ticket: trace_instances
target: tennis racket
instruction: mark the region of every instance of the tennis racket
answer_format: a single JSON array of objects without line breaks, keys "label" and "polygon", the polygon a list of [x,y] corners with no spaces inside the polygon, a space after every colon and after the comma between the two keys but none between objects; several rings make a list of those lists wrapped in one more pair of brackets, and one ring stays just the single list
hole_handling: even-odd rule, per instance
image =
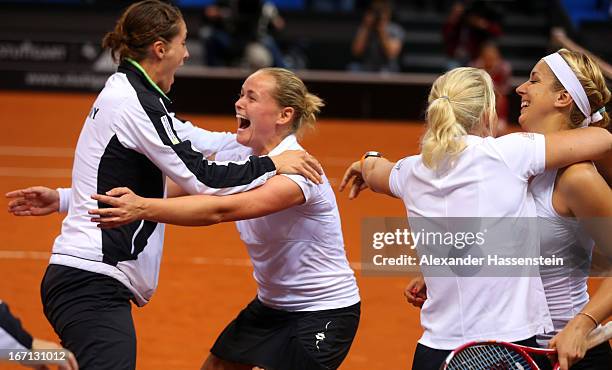
[{"label": "tennis racket", "polygon": [[[555,355],[557,350],[553,349],[534,348],[501,341],[476,341],[464,344],[451,352],[441,367],[441,370],[538,370],[540,369],[530,355]],[[588,341],[588,350],[612,338],[612,321],[595,329],[589,334]],[[553,363],[553,370],[559,370],[559,362]]]}]

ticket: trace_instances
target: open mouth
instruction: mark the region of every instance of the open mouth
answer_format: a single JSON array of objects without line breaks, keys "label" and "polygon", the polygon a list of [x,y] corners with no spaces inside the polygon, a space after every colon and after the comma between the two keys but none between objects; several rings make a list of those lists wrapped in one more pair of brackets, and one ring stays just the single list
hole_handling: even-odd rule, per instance
[{"label": "open mouth", "polygon": [[237,114],[236,117],[238,118],[239,124],[239,129],[245,129],[249,127],[251,123],[251,121],[244,116]]}]

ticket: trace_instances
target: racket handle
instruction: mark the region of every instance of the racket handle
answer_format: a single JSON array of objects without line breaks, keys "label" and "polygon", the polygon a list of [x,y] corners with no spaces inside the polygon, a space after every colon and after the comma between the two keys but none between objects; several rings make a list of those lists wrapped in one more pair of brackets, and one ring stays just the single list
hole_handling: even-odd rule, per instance
[{"label": "racket handle", "polygon": [[596,328],[588,335],[587,342],[587,348],[590,349],[608,340],[612,339],[612,321],[607,323]]}]

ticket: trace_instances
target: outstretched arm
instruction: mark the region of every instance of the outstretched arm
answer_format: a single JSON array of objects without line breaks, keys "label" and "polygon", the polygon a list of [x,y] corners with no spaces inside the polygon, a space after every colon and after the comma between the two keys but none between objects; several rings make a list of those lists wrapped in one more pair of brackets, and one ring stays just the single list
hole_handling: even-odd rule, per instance
[{"label": "outstretched arm", "polygon": [[557,168],[562,168],[571,164],[591,160],[595,160],[612,155],[612,134],[603,128],[595,127],[588,127],[577,130],[567,130],[551,133],[545,135],[546,149],[546,169]]},{"label": "outstretched arm", "polygon": [[[59,212],[62,201],[60,191],[41,186],[35,186],[27,188],[15,190],[4,194],[9,199],[8,208],[8,212],[16,216],[41,216],[50,214],[54,212]],[[61,211],[66,212],[68,207],[69,200],[65,197],[70,195],[66,193],[63,200],[66,206]],[[65,190],[69,193],[69,188]]]},{"label": "outstretched arm", "polygon": [[201,152],[194,150],[190,140],[182,140],[174,127],[184,124],[176,122],[160,103],[151,102],[151,106],[136,107],[124,104],[113,121],[113,130],[118,144],[143,154],[163,172],[183,189],[191,194],[226,195],[247,191],[262,185],[276,173],[299,173],[317,183],[321,180],[319,168],[315,165],[318,161],[302,151],[286,151],[274,157],[259,156],[251,156],[240,162],[217,162],[207,160]]},{"label": "outstretched arm", "polygon": [[223,197],[200,195],[164,199],[150,198],[143,198],[136,195],[127,188],[117,188],[112,190],[106,195],[93,194],[92,198],[114,207],[92,210],[88,213],[99,217],[92,218],[92,222],[98,222],[102,228],[116,227],[143,219],[151,221],[187,226],[202,226],[231,221],[261,217],[304,203],[305,198],[300,187],[292,180],[284,176],[275,176],[269,180],[261,187],[248,192]]},{"label": "outstretched arm", "polygon": [[379,157],[368,157],[360,161],[355,162],[349,166],[344,175],[338,190],[343,191],[351,182],[351,189],[349,193],[349,199],[355,199],[362,190],[369,187],[372,191],[395,197],[395,195],[391,192],[389,184],[389,178],[394,164],[386,159]]}]

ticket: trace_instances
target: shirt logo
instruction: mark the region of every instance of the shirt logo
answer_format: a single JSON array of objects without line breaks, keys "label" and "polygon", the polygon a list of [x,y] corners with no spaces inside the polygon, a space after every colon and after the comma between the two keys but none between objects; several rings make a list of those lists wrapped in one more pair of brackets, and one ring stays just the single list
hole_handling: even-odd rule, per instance
[{"label": "shirt logo", "polygon": [[176,136],[170,123],[167,116],[161,116],[160,120],[161,120],[163,126],[165,131],[173,145],[180,143],[180,141]]},{"label": "shirt logo", "polygon": [[315,335],[315,339],[316,339],[315,345],[318,351],[320,351],[319,344],[319,343],[324,341],[326,339],[325,332],[327,331],[329,324],[330,326],[331,321],[328,321],[323,332],[320,332]]},{"label": "shirt logo", "polygon": [[100,109],[94,106],[90,111],[88,115],[92,120],[95,119],[96,114],[98,113]]},{"label": "shirt logo", "polygon": [[402,159],[398,161],[394,167],[395,170],[400,170],[403,163],[404,159]]}]

